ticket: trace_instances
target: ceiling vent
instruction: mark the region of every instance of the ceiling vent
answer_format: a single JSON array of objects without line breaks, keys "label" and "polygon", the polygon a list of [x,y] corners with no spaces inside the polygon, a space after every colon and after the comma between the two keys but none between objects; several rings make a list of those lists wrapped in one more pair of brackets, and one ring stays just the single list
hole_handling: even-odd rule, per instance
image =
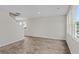
[{"label": "ceiling vent", "polygon": [[20,13],[16,12],[9,12],[10,17],[11,16],[15,16],[16,18],[16,16],[20,16]]}]

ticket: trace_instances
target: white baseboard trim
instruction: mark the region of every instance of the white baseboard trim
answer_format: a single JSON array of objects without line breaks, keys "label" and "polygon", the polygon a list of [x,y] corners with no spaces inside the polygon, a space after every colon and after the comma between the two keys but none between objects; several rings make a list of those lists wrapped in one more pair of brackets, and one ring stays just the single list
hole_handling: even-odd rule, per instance
[{"label": "white baseboard trim", "polygon": [[6,46],[19,41],[23,40],[25,37],[22,37],[24,38],[14,41],[10,41],[4,44],[0,45],[0,47]]},{"label": "white baseboard trim", "polygon": [[46,38],[58,40],[65,40],[65,38],[61,39],[63,38],[59,39],[61,38],[52,38],[54,37],[50,38],[52,37],[43,36],[31,35],[24,35],[25,37],[29,36],[34,37]]}]

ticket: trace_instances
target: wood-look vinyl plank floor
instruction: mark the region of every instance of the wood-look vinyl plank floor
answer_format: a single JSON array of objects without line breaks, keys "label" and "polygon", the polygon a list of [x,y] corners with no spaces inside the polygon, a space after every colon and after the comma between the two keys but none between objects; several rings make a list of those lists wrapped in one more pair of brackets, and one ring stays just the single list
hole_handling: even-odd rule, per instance
[{"label": "wood-look vinyl plank floor", "polygon": [[70,52],[65,40],[58,40],[45,38],[33,37],[26,37],[26,38],[18,42],[16,42],[6,46],[0,47],[0,54],[70,54]]}]

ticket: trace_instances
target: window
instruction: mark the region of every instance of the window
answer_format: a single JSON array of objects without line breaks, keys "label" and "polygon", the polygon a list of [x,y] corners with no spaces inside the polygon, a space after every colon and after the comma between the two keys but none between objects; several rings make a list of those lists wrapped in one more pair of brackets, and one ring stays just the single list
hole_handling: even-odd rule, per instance
[{"label": "window", "polygon": [[25,30],[27,26],[26,27],[26,22],[24,21],[23,20],[22,24],[24,28]]},{"label": "window", "polygon": [[77,38],[79,38],[79,6],[77,6],[76,9],[76,15],[75,26],[75,30],[76,34],[75,32]]},{"label": "window", "polygon": [[24,29],[26,29],[27,25],[25,21],[19,21],[18,23],[19,25],[24,27]]},{"label": "window", "polygon": [[19,25],[22,25],[22,22],[19,22]]},{"label": "window", "polygon": [[27,26],[27,25],[25,20],[21,17],[17,17],[15,18],[17,22],[18,25],[19,23],[19,25],[24,27],[25,30]]}]

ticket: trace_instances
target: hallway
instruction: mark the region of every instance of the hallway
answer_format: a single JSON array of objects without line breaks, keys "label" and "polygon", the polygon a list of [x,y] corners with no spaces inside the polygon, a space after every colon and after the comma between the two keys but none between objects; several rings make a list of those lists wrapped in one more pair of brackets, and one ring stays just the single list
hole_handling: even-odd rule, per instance
[{"label": "hallway", "polygon": [[20,54],[18,53],[27,54],[70,54],[70,52],[66,43],[65,40],[57,40],[45,38],[33,37],[26,37],[25,39],[18,42],[16,42],[12,44],[2,47],[0,47],[0,53],[3,54]]}]

